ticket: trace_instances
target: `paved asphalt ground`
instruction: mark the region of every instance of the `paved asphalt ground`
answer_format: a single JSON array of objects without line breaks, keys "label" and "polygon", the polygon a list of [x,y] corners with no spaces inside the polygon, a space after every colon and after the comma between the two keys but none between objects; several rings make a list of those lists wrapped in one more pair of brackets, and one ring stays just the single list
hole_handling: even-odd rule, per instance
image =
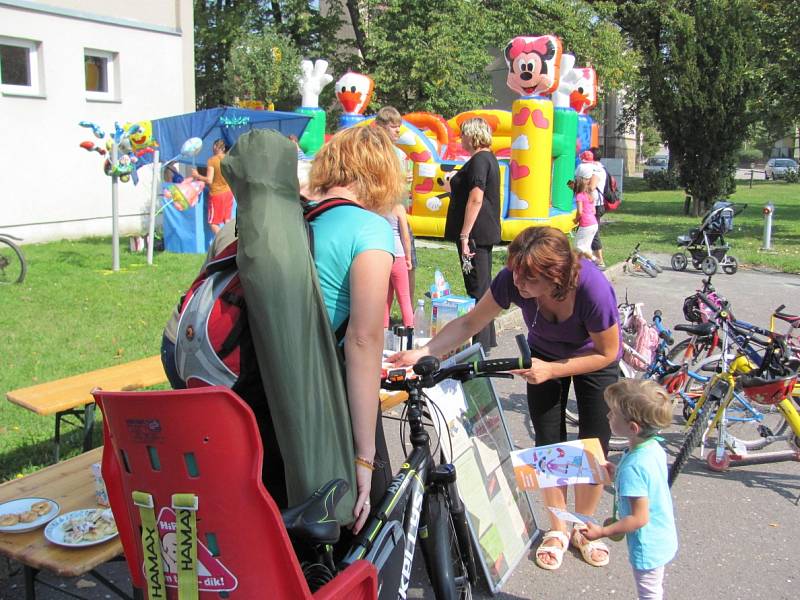
[{"label": "paved asphalt ground", "polygon": [[[800,463],[788,462],[734,467],[726,474],[708,472],[703,461],[693,458],[672,488],[679,531],[680,550],[674,562],[667,567],[666,597],[679,600],[792,599],[800,597],[800,576],[797,565],[800,548]],[[574,550],[566,553],[562,569],[551,573],[535,566],[532,551],[522,560],[497,597],[502,599],[583,600],[635,597],[625,543],[611,543],[611,564],[604,568],[589,567]],[[733,276],[720,274],[713,279],[719,291],[731,300],[739,318],[766,325],[770,310],[783,302],[791,309],[800,310],[800,277],[745,269]],[[702,275],[692,270],[676,274],[667,268],[656,280],[639,274],[625,274],[616,266],[607,271],[620,299],[645,302],[646,316],[661,308],[667,325],[682,322],[682,300],[699,285]],[[494,380],[514,443],[520,447],[532,446],[532,434],[523,385],[520,381]],[[513,335],[523,331],[520,320],[512,313],[504,318],[499,347],[492,352],[493,358],[513,356],[517,353]],[[67,591],[95,599],[112,597],[100,586],[81,587],[92,584],[90,578],[62,579],[46,576],[47,580]],[[0,600],[16,600],[24,597],[19,573],[6,580],[0,560]],[[409,598],[433,598],[418,553]],[[675,424],[664,435],[669,456],[674,456],[681,442],[681,418],[676,410]],[[395,466],[399,465],[401,456],[396,423],[388,421],[386,427]],[[123,564],[103,565],[101,572],[125,586],[127,576]],[[538,526],[546,528],[547,521],[538,498],[534,496]],[[598,515],[611,514],[611,494],[604,494]],[[38,597],[44,600],[63,598],[61,594],[39,587]],[[491,598],[489,593],[480,588],[473,593],[475,598]],[[668,266],[669,256],[657,256],[658,263]]]}]

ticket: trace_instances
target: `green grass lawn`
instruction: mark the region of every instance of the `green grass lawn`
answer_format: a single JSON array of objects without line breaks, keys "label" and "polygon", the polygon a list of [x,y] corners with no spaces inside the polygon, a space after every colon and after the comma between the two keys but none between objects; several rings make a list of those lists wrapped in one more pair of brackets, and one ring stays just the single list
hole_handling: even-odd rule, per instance
[{"label": "green grass lawn", "polygon": [[[4,400],[7,391],[156,354],[160,348],[161,331],[183,289],[190,284],[203,260],[203,256],[160,253],[149,268],[143,254],[131,254],[124,246],[120,253],[121,271],[112,273],[110,240],[94,238],[23,246],[30,267],[24,284],[0,287],[0,322],[3,356],[0,366],[0,481],[34,470],[52,460],[53,417],[39,417]],[[736,221],[736,231],[731,234],[732,253],[744,264],[764,265],[789,272],[800,272],[800,185],[770,182],[741,187],[732,200],[751,205]],[[699,219],[682,216],[683,195],[678,192],[646,192],[642,180],[625,180],[625,196],[620,210],[610,214],[602,232],[609,264],[622,260],[639,240],[645,253],[671,253],[676,250],[675,238],[697,224]],[[454,247],[448,243],[444,249],[418,248],[417,299],[432,282],[434,269],[441,269],[456,294],[464,291]],[[776,254],[759,254],[763,225],[761,208],[768,199],[776,205],[773,239]],[[67,426],[62,436],[62,455],[66,457],[80,452],[80,433]],[[506,253],[496,252],[495,271],[502,266]]]}]

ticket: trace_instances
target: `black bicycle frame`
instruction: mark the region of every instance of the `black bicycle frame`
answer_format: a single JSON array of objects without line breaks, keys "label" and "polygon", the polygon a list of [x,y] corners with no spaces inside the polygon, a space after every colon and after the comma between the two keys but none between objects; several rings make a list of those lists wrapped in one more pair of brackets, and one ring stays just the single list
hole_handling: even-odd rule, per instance
[{"label": "black bicycle frame", "polygon": [[393,521],[401,522],[405,537],[405,544],[400,582],[396,597],[406,598],[411,576],[411,569],[420,527],[427,528],[428,523],[423,523],[423,503],[430,474],[434,464],[430,449],[430,439],[422,423],[422,413],[419,391],[413,390],[408,401],[408,419],[411,430],[410,437],[413,448],[410,454],[391,483],[376,513],[369,519],[354,545],[344,558],[343,564],[347,565],[366,556],[382,530]]}]

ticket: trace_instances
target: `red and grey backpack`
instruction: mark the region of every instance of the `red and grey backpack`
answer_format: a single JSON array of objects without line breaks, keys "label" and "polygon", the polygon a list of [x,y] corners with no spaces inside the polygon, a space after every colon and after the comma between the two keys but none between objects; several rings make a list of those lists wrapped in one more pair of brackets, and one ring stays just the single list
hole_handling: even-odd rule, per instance
[{"label": "red and grey backpack", "polygon": [[[208,262],[179,302],[179,319],[175,350],[175,361],[178,374],[188,387],[197,387],[217,385],[233,388],[242,374],[242,350],[245,345],[251,345],[244,294],[236,261],[239,240],[235,240]],[[354,202],[340,198],[331,198],[314,205],[304,204],[304,213],[310,248],[313,257],[313,233],[308,223],[327,211],[340,206],[352,206],[363,208]],[[337,342],[344,338],[348,319],[335,331]],[[244,365],[248,368],[256,368],[251,365]]]}]

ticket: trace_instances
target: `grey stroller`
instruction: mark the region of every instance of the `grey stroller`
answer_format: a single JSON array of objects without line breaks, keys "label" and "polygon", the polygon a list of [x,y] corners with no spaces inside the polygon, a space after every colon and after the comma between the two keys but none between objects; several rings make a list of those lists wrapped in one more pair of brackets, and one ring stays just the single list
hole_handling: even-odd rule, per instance
[{"label": "grey stroller", "polygon": [[729,201],[716,201],[703,219],[701,226],[692,229],[685,235],[678,236],[677,245],[684,249],[672,255],[671,264],[673,269],[679,271],[685,270],[688,264],[687,251],[695,269],[699,269],[706,275],[710,276],[716,273],[719,267],[727,274],[733,275],[738,270],[738,261],[734,257],[727,254],[730,248],[724,238],[724,234],[732,232],[734,223],[734,217],[740,213],[746,208],[746,204],[736,207]]}]

